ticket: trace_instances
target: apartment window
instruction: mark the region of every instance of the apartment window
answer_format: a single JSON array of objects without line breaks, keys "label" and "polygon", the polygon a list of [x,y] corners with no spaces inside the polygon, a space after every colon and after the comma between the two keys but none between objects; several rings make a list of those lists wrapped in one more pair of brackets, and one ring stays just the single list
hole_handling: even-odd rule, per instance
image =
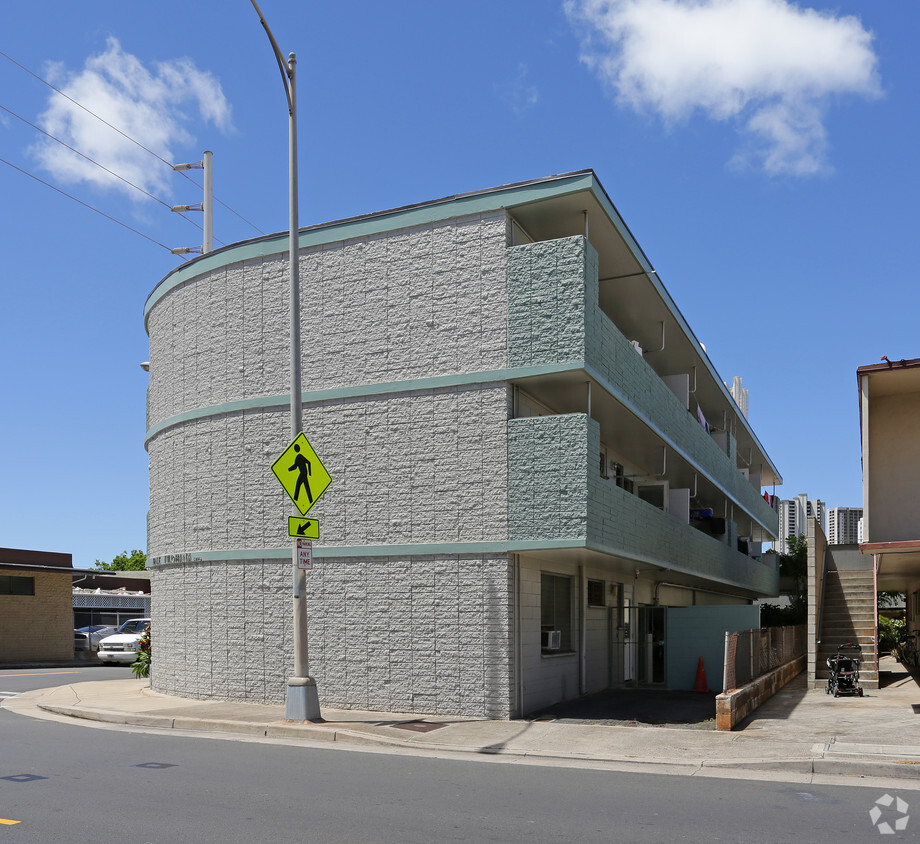
[{"label": "apartment window", "polygon": [[572,608],[572,577],[541,573],[541,653],[546,654],[554,654],[571,650]]},{"label": "apartment window", "polygon": [[34,595],[34,577],[2,575],[0,575],[0,595]]},{"label": "apartment window", "polygon": [[595,580],[589,579],[587,582],[587,604],[591,607],[603,607],[606,605],[605,600],[605,582],[601,580]]},{"label": "apartment window", "polygon": [[614,462],[612,465],[612,473],[615,479],[616,485],[622,488],[627,492],[634,493],[634,482],[626,477],[625,473],[625,469],[622,464]]}]

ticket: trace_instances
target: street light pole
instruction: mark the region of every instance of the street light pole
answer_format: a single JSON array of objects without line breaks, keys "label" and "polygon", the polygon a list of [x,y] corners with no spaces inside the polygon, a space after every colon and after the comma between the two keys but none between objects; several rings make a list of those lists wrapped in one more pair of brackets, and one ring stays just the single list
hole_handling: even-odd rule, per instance
[{"label": "street light pole", "polygon": [[[289,238],[290,335],[291,429],[292,440],[302,432],[302,410],[299,263],[298,256],[298,178],[297,155],[296,80],[296,56],[291,52],[286,62],[256,0],[250,0],[269,39],[282,75],[289,112],[290,233]],[[316,682],[309,674],[307,639],[306,572],[297,566],[297,542],[295,538],[292,551],[294,631],[294,674],[287,681],[285,718],[292,721],[321,720]]]}]

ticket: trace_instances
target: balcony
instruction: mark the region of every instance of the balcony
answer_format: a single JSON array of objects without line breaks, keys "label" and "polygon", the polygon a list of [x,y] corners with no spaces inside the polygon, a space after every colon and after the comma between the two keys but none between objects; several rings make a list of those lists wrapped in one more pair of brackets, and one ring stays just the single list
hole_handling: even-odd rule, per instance
[{"label": "balcony", "polygon": [[[574,385],[590,380],[600,387],[592,416],[601,420],[605,442],[622,441],[625,429],[654,433],[630,434],[630,450],[649,466],[661,463],[661,446],[667,447],[676,464],[682,464],[684,477],[700,473],[709,485],[738,507],[768,535],[776,535],[778,515],[738,468],[734,438],[723,433],[720,444],[712,437],[599,305],[597,252],[583,237],[577,236],[509,248],[509,351],[511,366],[554,365],[582,370],[583,376],[571,375],[568,385],[550,378],[529,383],[526,388],[559,412],[585,409],[585,402],[576,397]],[[709,395],[714,387],[707,382]]]},{"label": "balcony", "polygon": [[777,570],[736,550],[730,534],[728,543],[717,540],[600,477],[595,461],[600,447],[600,427],[596,421],[578,413],[509,420],[509,539],[535,549],[584,549],[615,561],[655,565],[675,576],[681,574],[702,585],[716,583],[751,595],[775,595],[779,589]]}]

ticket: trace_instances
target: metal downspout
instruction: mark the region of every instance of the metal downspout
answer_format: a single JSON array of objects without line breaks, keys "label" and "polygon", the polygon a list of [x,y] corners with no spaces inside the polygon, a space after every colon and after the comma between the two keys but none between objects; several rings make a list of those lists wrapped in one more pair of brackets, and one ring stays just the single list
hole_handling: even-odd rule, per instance
[{"label": "metal downspout", "polygon": [[515,597],[513,605],[514,611],[514,619],[513,628],[515,663],[514,669],[515,689],[514,717],[519,718],[523,716],[523,650],[521,628],[521,614],[520,610],[521,590],[520,558],[518,554],[512,554],[513,582],[513,593]]}]

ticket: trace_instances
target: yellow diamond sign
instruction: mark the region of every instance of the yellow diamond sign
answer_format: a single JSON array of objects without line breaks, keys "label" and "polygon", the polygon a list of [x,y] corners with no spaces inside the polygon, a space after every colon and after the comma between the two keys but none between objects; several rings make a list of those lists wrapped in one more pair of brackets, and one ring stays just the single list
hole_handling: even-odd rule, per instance
[{"label": "yellow diamond sign", "polygon": [[304,434],[301,431],[271,466],[273,472],[302,515],[306,514],[317,502],[331,483],[332,479]]}]

